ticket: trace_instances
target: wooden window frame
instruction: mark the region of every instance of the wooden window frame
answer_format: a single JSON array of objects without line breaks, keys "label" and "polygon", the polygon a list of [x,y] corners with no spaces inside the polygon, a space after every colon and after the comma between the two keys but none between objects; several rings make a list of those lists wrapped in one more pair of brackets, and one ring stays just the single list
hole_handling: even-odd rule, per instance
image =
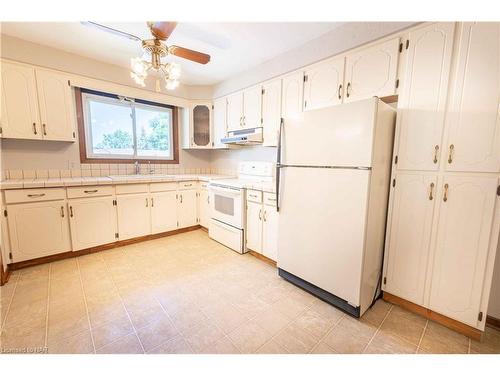
[{"label": "wooden window frame", "polygon": [[[154,159],[136,158],[96,158],[88,157],[86,143],[86,131],[84,121],[84,114],[82,92],[81,88],[75,86],[76,114],[79,140],[80,158],[80,163],[117,163],[128,164],[137,162],[141,164],[146,164],[150,163],[155,164],[179,164],[179,145],[178,122],[178,107],[146,101],[140,101],[143,103],[152,105],[156,105],[172,109],[172,134],[173,158],[172,160],[152,158]],[[117,96],[115,95],[102,92],[100,94],[104,96]]]}]

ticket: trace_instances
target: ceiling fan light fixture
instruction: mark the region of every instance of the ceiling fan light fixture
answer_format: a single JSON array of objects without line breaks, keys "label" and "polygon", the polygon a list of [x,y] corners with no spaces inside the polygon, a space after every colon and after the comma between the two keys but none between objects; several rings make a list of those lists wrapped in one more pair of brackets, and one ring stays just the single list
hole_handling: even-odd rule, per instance
[{"label": "ceiling fan light fixture", "polygon": [[179,81],[177,80],[172,79],[168,79],[166,80],[166,84],[165,86],[167,90],[172,90],[176,89],[179,85]]}]

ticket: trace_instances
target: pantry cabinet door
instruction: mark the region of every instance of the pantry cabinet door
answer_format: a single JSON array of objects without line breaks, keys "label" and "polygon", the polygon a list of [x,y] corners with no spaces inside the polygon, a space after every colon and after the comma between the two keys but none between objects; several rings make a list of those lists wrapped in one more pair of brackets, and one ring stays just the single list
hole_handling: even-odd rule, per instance
[{"label": "pantry cabinet door", "polygon": [[284,119],[289,118],[295,118],[302,112],[303,104],[303,95],[304,75],[303,71],[299,71],[288,75],[282,78],[282,108],[281,112]]},{"label": "pantry cabinet door", "polygon": [[153,234],[170,231],[177,229],[177,195],[176,191],[170,191],[151,194],[150,202],[151,204],[151,230]]},{"label": "pantry cabinet door", "polygon": [[238,130],[242,128],[243,124],[243,92],[238,92],[233,94],[226,97],[226,101],[227,109],[226,113],[227,119],[226,117],[227,129],[229,131]]},{"label": "pantry cabinet door", "polygon": [[272,260],[277,261],[277,254],[278,248],[277,244],[278,240],[278,213],[275,207],[268,206],[264,206],[264,212],[263,217],[264,221],[263,225],[262,244],[262,251],[263,255]]},{"label": "pantry cabinet door", "polygon": [[70,233],[67,214],[65,211],[66,202],[62,201],[56,201],[29,203],[11,205],[7,207],[8,215],[9,232],[13,257],[12,262],[18,262],[33,259],[55,254],[71,251]]},{"label": "pantry cabinet door", "polygon": [[249,201],[247,201],[247,215],[246,238],[246,247],[249,249],[262,254],[262,222],[263,208],[262,204]]},{"label": "pantry cabinet door", "polygon": [[59,73],[41,69],[36,69],[36,79],[41,121],[41,131],[44,139],[48,140],[69,141],[74,141],[76,137],[75,128],[75,121],[73,113],[74,104],[73,103],[71,88],[69,85],[67,76]]},{"label": "pantry cabinet door", "polygon": [[1,85],[0,90],[2,98],[1,100],[0,125],[2,138],[33,139],[41,139],[42,135],[40,121],[34,68],[32,67],[8,62],[1,60]]},{"label": "pantry cabinet door", "polygon": [[220,148],[226,148],[229,146],[220,141],[227,136],[226,111],[226,98],[221,98],[214,100],[213,105],[213,148],[219,149]]},{"label": "pantry cabinet door", "polygon": [[116,196],[117,204],[118,226],[119,240],[123,240],[136,237],[140,237],[151,233],[151,215],[149,195],[145,193],[143,194],[127,194]]},{"label": "pantry cabinet door", "polygon": [[393,192],[392,215],[387,234],[387,240],[388,244],[386,254],[387,259],[384,277],[383,290],[417,304],[423,305],[426,273],[431,241],[431,233],[435,203],[437,198],[437,176],[418,173],[398,173],[395,178],[396,182]]},{"label": "pantry cabinet door", "polygon": [[197,199],[196,190],[183,190],[178,193],[178,207],[178,227],[183,228],[192,226],[197,225],[197,217],[198,219],[197,210]]},{"label": "pantry cabinet door", "polygon": [[101,198],[89,198],[78,200],[72,200],[68,202],[68,214],[70,219],[71,239],[72,239],[73,251],[89,248],[117,241],[115,237],[117,230],[116,210],[113,201],[113,197],[103,197]]},{"label": "pantry cabinet door", "polygon": [[263,146],[277,146],[279,129],[281,118],[282,87],[281,78],[263,85],[262,106],[262,110],[263,142]]},{"label": "pantry cabinet door", "polygon": [[430,309],[469,325],[476,326],[478,322],[478,317],[483,289],[484,277],[495,204],[497,185],[497,176],[486,177],[474,176],[449,175],[444,178],[439,196],[440,202],[439,215],[430,293]]},{"label": "pantry cabinet door", "polygon": [[328,60],[308,67],[305,72],[304,95],[304,110],[312,110],[342,103],[342,91],[343,87],[345,58],[341,57]]},{"label": "pantry cabinet door", "polygon": [[254,128],[262,126],[262,87],[259,85],[247,89],[244,91],[243,104],[243,128]]},{"label": "pantry cabinet door", "polygon": [[205,228],[208,228],[208,225],[210,220],[209,197],[208,190],[204,189],[201,189],[199,193],[198,207],[199,209],[199,224]]},{"label": "pantry cabinet door", "polygon": [[450,96],[451,102],[447,115],[447,122],[448,138],[446,144],[446,169],[450,171],[500,172],[500,114],[499,110],[500,100],[500,22],[472,22],[461,23],[458,30],[457,61],[453,75]]},{"label": "pantry cabinet door", "polygon": [[401,93],[399,97],[397,123],[399,137],[397,170],[438,170],[440,159],[444,153],[441,149],[443,128],[451,59],[453,46],[454,23],[437,23],[410,32],[406,61],[405,75],[402,81]]},{"label": "pantry cabinet door", "polygon": [[347,55],[346,60],[346,69],[344,98],[344,102],[350,102],[368,98],[375,96],[382,97],[393,95],[396,93],[396,85],[399,51],[399,38],[395,38],[380,44]]}]

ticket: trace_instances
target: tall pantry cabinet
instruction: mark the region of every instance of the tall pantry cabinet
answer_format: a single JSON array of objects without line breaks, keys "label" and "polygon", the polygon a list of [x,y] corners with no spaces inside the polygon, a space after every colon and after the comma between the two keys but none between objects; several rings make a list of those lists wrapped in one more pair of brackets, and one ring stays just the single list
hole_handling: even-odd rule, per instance
[{"label": "tall pantry cabinet", "polygon": [[477,329],[484,330],[491,279],[500,226],[500,118],[499,114],[500,94],[500,23],[437,23],[413,30],[408,35],[406,65],[398,103],[397,131],[394,150],[393,179],[389,212],[383,275],[383,291],[394,295]]}]

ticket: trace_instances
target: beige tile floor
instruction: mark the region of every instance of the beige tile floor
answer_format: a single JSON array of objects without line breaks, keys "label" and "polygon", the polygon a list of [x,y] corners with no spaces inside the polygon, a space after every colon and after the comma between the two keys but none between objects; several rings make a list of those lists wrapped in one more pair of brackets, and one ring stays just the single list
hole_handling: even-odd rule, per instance
[{"label": "beige tile floor", "polygon": [[240,255],[209,239],[205,231],[198,230],[191,232],[17,271],[7,285],[1,288],[1,345],[5,352],[22,349],[46,348],[49,353],[329,353],[500,353],[500,332],[488,328],[483,343],[476,342],[434,323],[380,300],[358,321],[279,278],[275,268],[249,255]]}]

